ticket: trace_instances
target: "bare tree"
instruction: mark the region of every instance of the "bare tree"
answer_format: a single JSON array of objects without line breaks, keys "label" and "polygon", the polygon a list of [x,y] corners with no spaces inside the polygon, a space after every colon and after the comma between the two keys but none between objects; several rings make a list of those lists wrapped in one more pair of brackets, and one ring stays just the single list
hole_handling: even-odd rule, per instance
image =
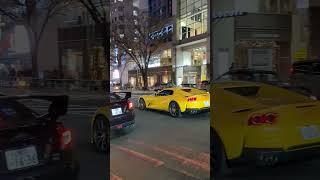
[{"label": "bare tree", "polygon": [[73,3],[73,0],[0,0],[0,14],[7,17],[16,24],[22,24],[26,29],[28,34],[30,47],[30,51],[32,64],[32,74],[33,78],[38,78],[38,52],[41,38],[48,23],[50,19],[56,15],[61,14]]},{"label": "bare tree", "polygon": [[110,78],[110,68],[109,70],[110,64],[110,10],[109,12],[110,4],[110,0],[78,0],[76,1],[80,2],[90,15],[91,19],[95,22],[97,28],[103,32],[101,32],[102,40],[102,44],[104,51],[104,56],[106,64],[106,71],[107,71],[106,75],[107,85],[106,83],[107,89],[107,90],[110,89],[110,82],[109,84]]},{"label": "bare tree", "polygon": [[[128,54],[139,69],[143,78],[143,89],[146,90],[148,89],[148,71],[149,65],[152,60],[152,57],[156,52],[160,46],[159,39],[155,38],[151,38],[151,34],[157,29],[153,24],[159,25],[160,22],[158,20],[148,16],[147,12],[139,12],[138,16],[133,16],[132,18],[128,18],[128,21],[125,26],[125,34],[120,34],[116,32],[112,32],[112,39],[118,47],[122,49]],[[159,22],[158,24],[155,21]]]}]

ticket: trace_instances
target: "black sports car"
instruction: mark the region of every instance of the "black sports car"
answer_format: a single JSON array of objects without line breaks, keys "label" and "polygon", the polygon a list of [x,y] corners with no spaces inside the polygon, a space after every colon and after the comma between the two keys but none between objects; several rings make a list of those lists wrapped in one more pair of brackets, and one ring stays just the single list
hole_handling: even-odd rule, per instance
[{"label": "black sports car", "polygon": [[[54,96],[38,95],[34,96],[0,96],[0,180],[34,180],[67,179],[74,180],[78,179],[79,164],[73,153],[73,142],[71,130],[65,127],[62,122],[59,122],[59,117],[67,114],[68,102],[68,96],[60,95]],[[27,107],[22,101],[27,100],[35,100],[33,99],[50,101],[50,105],[47,113],[41,115]]]}]

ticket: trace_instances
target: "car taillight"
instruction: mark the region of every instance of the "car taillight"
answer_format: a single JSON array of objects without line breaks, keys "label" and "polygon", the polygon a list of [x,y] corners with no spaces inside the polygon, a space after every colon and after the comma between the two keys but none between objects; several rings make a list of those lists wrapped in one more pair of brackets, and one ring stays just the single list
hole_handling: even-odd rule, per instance
[{"label": "car taillight", "polygon": [[255,115],[249,118],[248,123],[249,126],[255,126],[269,124],[274,124],[276,122],[277,116],[275,113],[267,113],[269,114]]},{"label": "car taillight", "polygon": [[130,110],[134,109],[134,107],[133,102],[129,100],[128,103],[128,109]]},{"label": "car taillight", "polygon": [[189,102],[192,102],[197,100],[197,98],[195,97],[190,97],[186,100]]},{"label": "car taillight", "polygon": [[57,135],[57,139],[56,148],[58,148],[60,150],[66,150],[71,148],[72,146],[72,134],[71,129],[65,127],[61,124],[57,124],[56,129]]},{"label": "car taillight", "polygon": [[294,67],[291,67],[290,70],[290,75],[293,75],[294,73]]}]

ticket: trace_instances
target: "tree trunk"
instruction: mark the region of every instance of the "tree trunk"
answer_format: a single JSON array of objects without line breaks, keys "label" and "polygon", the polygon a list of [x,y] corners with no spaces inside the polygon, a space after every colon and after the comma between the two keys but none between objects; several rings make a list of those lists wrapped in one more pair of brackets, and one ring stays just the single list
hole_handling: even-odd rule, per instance
[{"label": "tree trunk", "polygon": [[148,76],[147,69],[144,69],[140,72],[142,73],[143,81],[143,90],[148,90]]},{"label": "tree trunk", "polygon": [[109,22],[105,22],[102,24],[103,32],[103,40],[104,56],[106,63],[106,79],[105,77],[106,83],[106,87],[108,93],[110,90],[110,44],[109,46],[110,40],[109,36],[110,30],[109,31],[110,24]]},{"label": "tree trunk", "polygon": [[38,79],[39,74],[38,69],[38,48],[39,42],[37,42],[37,39],[35,34],[33,30],[29,25],[25,24],[25,26],[24,26],[26,29],[28,34],[30,47],[31,62],[32,68],[32,78],[34,79]]}]

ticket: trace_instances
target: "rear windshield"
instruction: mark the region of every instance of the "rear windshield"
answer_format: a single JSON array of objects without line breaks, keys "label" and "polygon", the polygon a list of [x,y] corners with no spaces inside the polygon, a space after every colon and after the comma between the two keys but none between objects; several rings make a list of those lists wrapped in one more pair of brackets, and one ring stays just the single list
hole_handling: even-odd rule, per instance
[{"label": "rear windshield", "polygon": [[183,91],[194,95],[201,94],[207,93],[205,91],[197,89],[191,88],[189,89],[180,89]]},{"label": "rear windshield", "polygon": [[7,101],[1,100],[0,103],[0,122],[3,121],[12,122],[27,121],[25,120],[35,119],[35,112],[34,112],[22,104],[15,101]]},{"label": "rear windshield", "polygon": [[244,87],[228,88],[224,89],[226,90],[239,95],[242,96],[248,97],[252,96],[256,96],[258,94],[260,87],[256,86],[252,86],[248,87]]},{"label": "rear windshield", "polygon": [[122,98],[118,95],[114,93],[110,93],[112,94],[107,95],[107,98],[109,98],[111,103],[120,101]]}]

